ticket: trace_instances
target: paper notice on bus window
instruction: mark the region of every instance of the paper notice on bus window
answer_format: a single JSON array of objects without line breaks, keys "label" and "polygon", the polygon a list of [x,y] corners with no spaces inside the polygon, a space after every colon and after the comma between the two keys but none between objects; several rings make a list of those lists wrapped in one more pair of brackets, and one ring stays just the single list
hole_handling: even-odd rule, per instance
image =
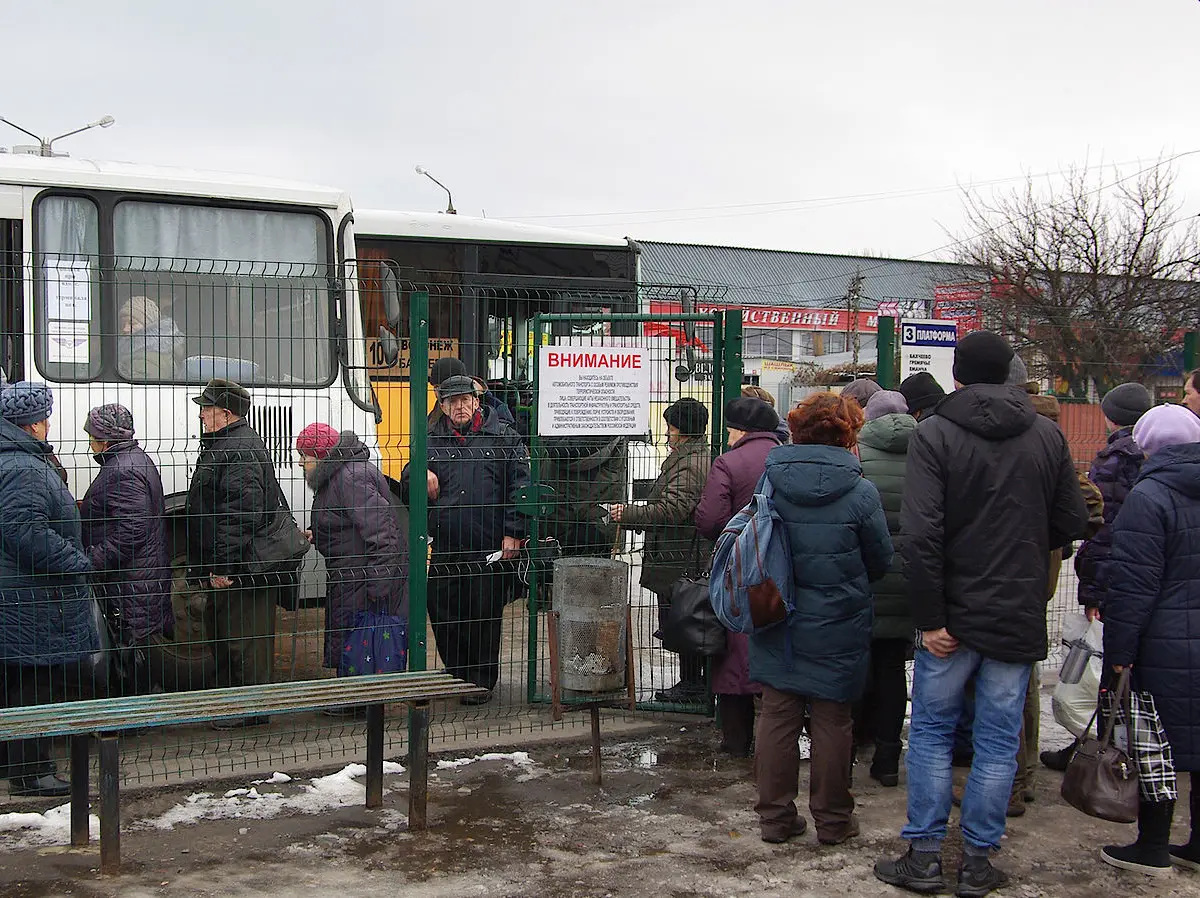
[{"label": "paper notice on bus window", "polygon": [[77,365],[87,365],[90,360],[89,326],[87,321],[72,321],[52,320],[47,322],[47,334],[48,340],[47,361],[51,363]]},{"label": "paper notice on bus window", "polygon": [[86,322],[91,318],[90,301],[92,279],[89,260],[46,260],[45,268],[46,318],[56,321]]}]

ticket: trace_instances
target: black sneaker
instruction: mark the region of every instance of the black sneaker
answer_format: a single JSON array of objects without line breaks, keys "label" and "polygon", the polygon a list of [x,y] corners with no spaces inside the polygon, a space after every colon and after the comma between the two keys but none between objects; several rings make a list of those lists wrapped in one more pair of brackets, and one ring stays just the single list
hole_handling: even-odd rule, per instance
[{"label": "black sneaker", "polygon": [[896,861],[882,860],[874,865],[874,875],[882,882],[911,891],[924,894],[932,894],[945,891],[940,855],[930,852],[916,852],[910,847],[907,853]]},{"label": "black sneaker", "polygon": [[1009,877],[991,864],[988,858],[968,858],[960,869],[956,894],[960,898],[982,898],[994,890],[1002,888],[1009,883]]},{"label": "black sneaker", "polygon": [[1044,751],[1040,753],[1040,760],[1043,765],[1049,769],[1060,772],[1065,771],[1075,751],[1076,747],[1075,742],[1061,749],[1053,751]]},{"label": "black sneaker", "polygon": [[1189,843],[1182,845],[1172,845],[1169,849],[1169,854],[1173,864],[1182,868],[1200,872],[1200,844]]},{"label": "black sneaker", "polygon": [[1136,843],[1126,846],[1106,846],[1101,849],[1100,855],[1103,862],[1117,868],[1156,877],[1166,876],[1172,874],[1172,856],[1167,849],[1148,849]]}]

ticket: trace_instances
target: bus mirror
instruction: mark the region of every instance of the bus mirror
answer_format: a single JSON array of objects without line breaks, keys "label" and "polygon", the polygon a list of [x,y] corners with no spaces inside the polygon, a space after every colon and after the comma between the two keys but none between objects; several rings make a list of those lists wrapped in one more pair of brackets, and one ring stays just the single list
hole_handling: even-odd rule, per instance
[{"label": "bus mirror", "polygon": [[399,288],[396,277],[392,271],[384,270],[382,279],[384,310],[389,328],[394,329],[398,328],[401,320],[402,310]]},{"label": "bus mirror", "polygon": [[400,345],[398,340],[394,334],[385,326],[380,326],[379,331],[379,344],[381,348],[384,366],[389,368],[395,367],[399,359],[400,351]]}]

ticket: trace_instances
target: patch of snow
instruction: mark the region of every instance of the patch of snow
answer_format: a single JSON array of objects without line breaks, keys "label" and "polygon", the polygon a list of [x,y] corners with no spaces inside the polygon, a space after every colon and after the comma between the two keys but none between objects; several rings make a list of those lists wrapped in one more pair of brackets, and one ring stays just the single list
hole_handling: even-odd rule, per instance
[{"label": "patch of snow", "polygon": [[468,758],[462,758],[450,760],[438,760],[436,767],[440,770],[458,769],[477,762],[496,761],[507,761],[518,767],[527,768],[532,768],[534,764],[527,752],[518,751],[509,753],[488,753]]},{"label": "patch of snow", "polygon": [[288,783],[292,781],[292,777],[285,773],[278,772],[274,772],[270,778],[262,780],[256,780],[252,781],[252,785],[260,785],[267,784],[272,785]]},{"label": "patch of snow", "polygon": [[[28,847],[70,843],[70,803],[50,809],[43,813],[23,813],[17,812],[0,814],[0,846],[13,850]],[[92,838],[99,838],[99,817],[89,814],[89,832]]]}]

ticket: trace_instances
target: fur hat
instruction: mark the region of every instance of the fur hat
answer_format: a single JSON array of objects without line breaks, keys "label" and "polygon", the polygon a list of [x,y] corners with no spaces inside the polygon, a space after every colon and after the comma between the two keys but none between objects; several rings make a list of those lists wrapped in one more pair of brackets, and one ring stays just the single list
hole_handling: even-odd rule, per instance
[{"label": "fur hat", "polygon": [[1005,384],[1009,376],[1011,361],[1014,355],[1011,346],[999,335],[986,331],[976,331],[966,335],[954,348],[953,377],[960,384],[965,386],[982,383],[987,384]]},{"label": "fur hat", "polygon": [[676,401],[664,411],[663,416],[667,424],[677,428],[684,436],[700,436],[706,433],[709,420],[709,413],[707,408],[695,398],[685,397]]},{"label": "fur hat", "polygon": [[28,426],[46,420],[51,416],[53,408],[53,395],[51,390],[46,384],[27,381],[21,381],[9,385],[0,395],[0,416],[17,426]]},{"label": "fur hat", "polygon": [[773,407],[760,399],[749,397],[740,397],[727,403],[724,408],[725,424],[729,427],[749,433],[756,432],[773,432],[779,427],[780,419]]},{"label": "fur hat", "polygon": [[1120,427],[1133,426],[1153,405],[1153,400],[1148,390],[1141,383],[1130,382],[1120,384],[1105,394],[1101,402],[1101,406],[1104,416],[1110,421]]}]

